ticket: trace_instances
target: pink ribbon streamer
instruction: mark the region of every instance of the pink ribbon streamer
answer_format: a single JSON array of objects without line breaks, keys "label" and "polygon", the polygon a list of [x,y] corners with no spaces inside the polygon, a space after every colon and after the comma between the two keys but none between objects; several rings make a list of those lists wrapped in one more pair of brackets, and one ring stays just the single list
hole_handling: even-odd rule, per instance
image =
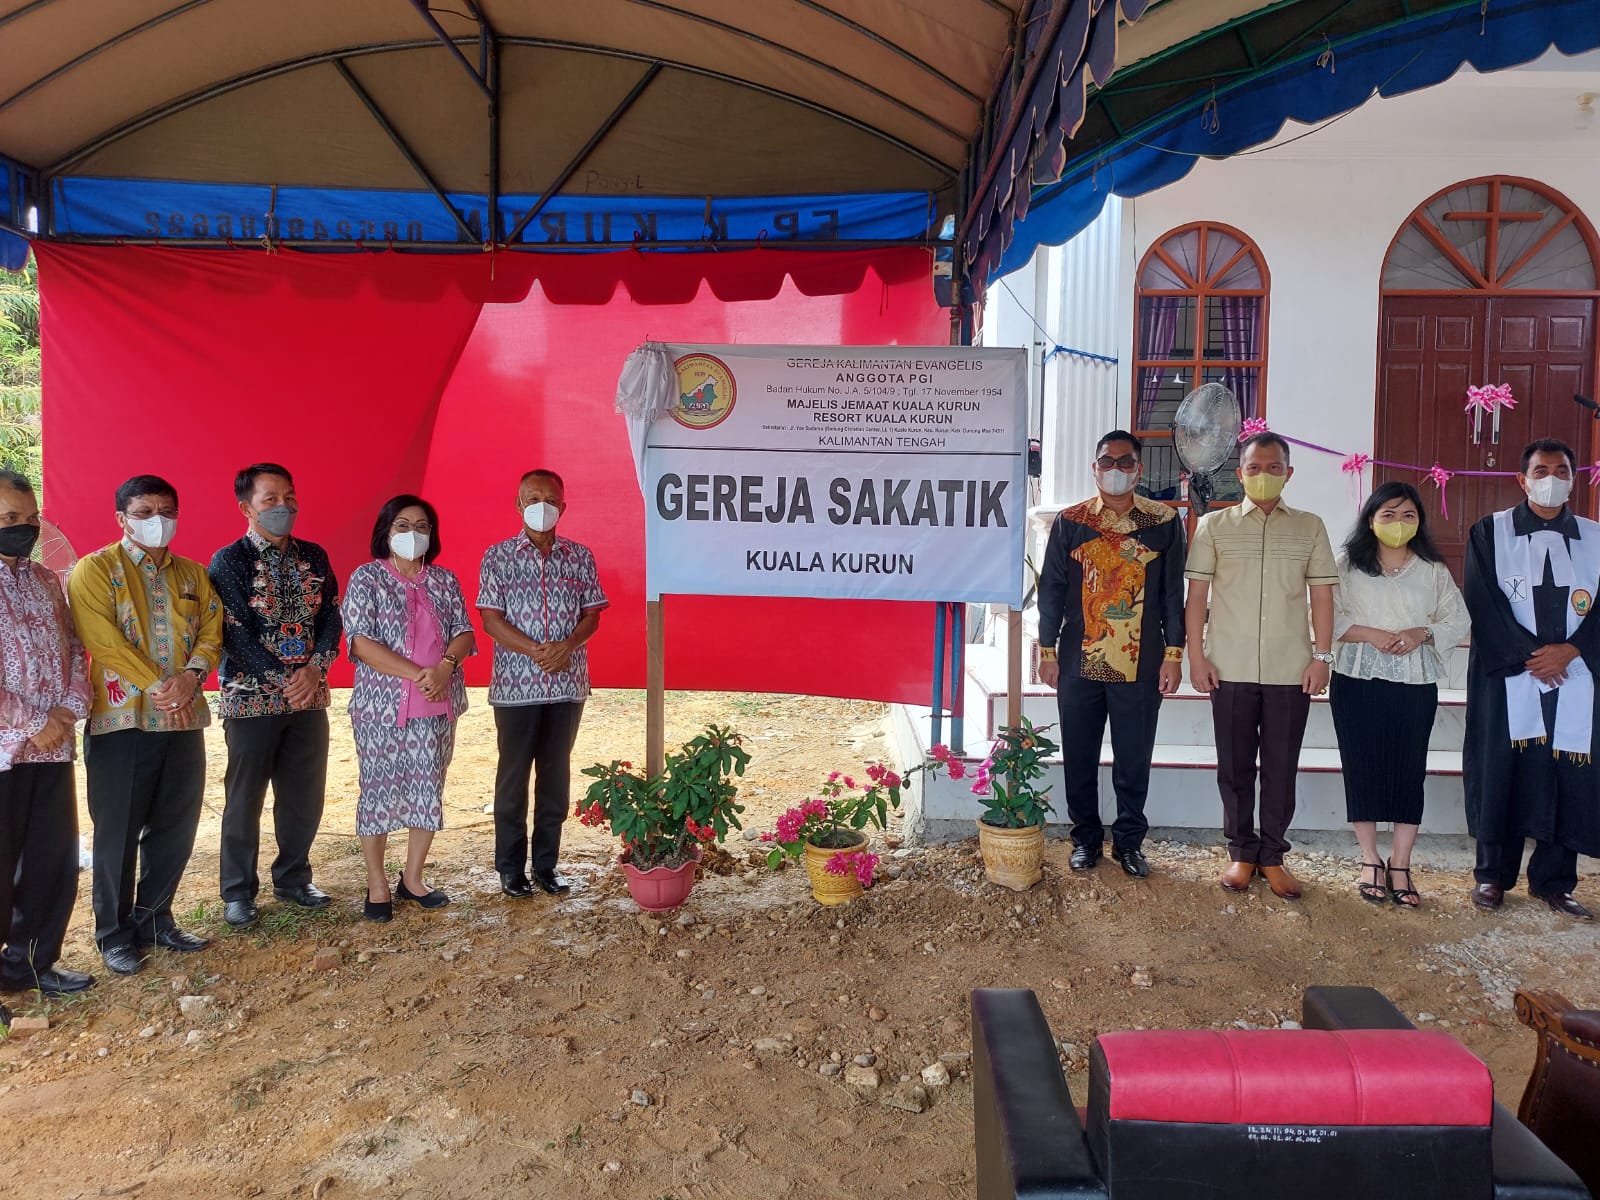
[{"label": "pink ribbon streamer", "polygon": [[1440,489],[1441,513],[1444,518],[1448,519],[1448,511],[1446,493],[1447,482],[1452,478],[1452,473],[1443,468],[1436,462],[1426,473],[1426,477]]}]

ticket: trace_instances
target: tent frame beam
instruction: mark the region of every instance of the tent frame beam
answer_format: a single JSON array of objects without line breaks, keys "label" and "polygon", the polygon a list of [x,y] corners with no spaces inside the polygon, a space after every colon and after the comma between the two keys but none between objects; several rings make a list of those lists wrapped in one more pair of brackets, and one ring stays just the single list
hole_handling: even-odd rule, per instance
[{"label": "tent frame beam", "polygon": [[[378,54],[427,48],[437,44],[432,38],[357,45],[280,62],[198,90],[151,109],[98,136],[66,154],[41,172],[46,177],[62,174],[103,149],[159,121],[236,90],[310,66]],[[699,66],[605,46],[554,39],[527,37],[498,37],[498,45],[576,51],[648,63],[658,61],[672,69],[729,84],[805,108],[859,130],[934,169],[949,180],[960,170],[898,137],[859,119],[799,96]]]},{"label": "tent frame beam", "polygon": [[468,0],[467,8],[479,26],[478,42],[480,51],[480,59],[485,65],[481,68],[474,68],[451,35],[447,32],[433,15],[426,0],[410,0],[411,5],[433,33],[435,39],[447,49],[492,104],[496,96],[489,80],[486,43],[489,36],[487,23],[474,5]]},{"label": "tent frame beam", "polygon": [[[793,250],[836,251],[911,248],[935,251],[950,245],[935,238],[836,240],[767,237],[751,239],[659,239],[601,243],[517,243],[504,246],[500,249],[532,253],[595,254],[648,249],[760,250]],[[377,252],[380,248],[398,251],[447,251],[481,253],[478,243],[427,241],[367,242],[358,238],[298,239],[274,238],[271,243],[273,250],[281,248],[335,252]],[[40,240],[66,244],[164,247],[170,249],[242,249],[261,248],[259,241],[248,243],[228,238],[165,238],[142,236],[67,233]]]},{"label": "tent frame beam", "polygon": [[465,241],[476,244],[477,238],[450,200],[444,190],[421,161],[413,149],[376,102],[356,78],[344,60],[336,59],[333,64],[343,80],[368,111],[415,173],[450,214]]},{"label": "tent frame beam", "polygon": [[507,244],[515,244],[526,228],[561,190],[581,166],[606,138],[659,74],[663,64],[658,61],[652,63],[584,144],[571,158],[548,187],[542,191],[537,202],[528,210],[511,230],[505,240]]}]

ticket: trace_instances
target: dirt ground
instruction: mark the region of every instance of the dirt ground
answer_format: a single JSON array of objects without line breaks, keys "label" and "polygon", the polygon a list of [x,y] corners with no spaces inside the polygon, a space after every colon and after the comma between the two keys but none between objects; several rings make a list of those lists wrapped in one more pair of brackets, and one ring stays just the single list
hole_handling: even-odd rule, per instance
[{"label": "dirt ground", "polygon": [[[1235,899],[1215,886],[1223,859],[1214,848],[1152,843],[1153,878],[1136,882],[1108,862],[1087,876],[1069,873],[1063,843],[1050,843],[1044,883],[1020,895],[984,883],[974,844],[885,852],[888,877],[847,909],[813,905],[802,872],[746,869],[753,845],[735,836],[726,873],[704,876],[682,913],[648,917],[629,901],[608,837],[568,821],[562,867],[576,884],[569,899],[510,901],[500,895],[491,857],[492,722],[478,692],[464,724],[428,880],[456,899],[437,914],[403,907],[389,926],[360,920],[363,874],[354,829],[355,757],[342,711],[335,713],[329,810],[313,856],[318,881],[337,901],[316,915],[267,902],[259,928],[234,934],[220,920],[216,855],[223,755],[219,729],[209,733],[211,783],[196,852],[179,899],[180,921],[217,941],[205,954],[158,954],[136,978],[109,977],[71,1001],[8,998],[18,1015],[49,1015],[49,1031],[0,1043],[0,1139],[10,1194],[85,1197],[457,1198],[531,1196],[720,1200],[747,1197],[972,1196],[974,1162],[966,994],[976,986],[1022,986],[1037,990],[1081,1103],[1088,1041],[1103,1028],[1273,1026],[1298,1017],[1301,990],[1310,983],[1373,984],[1420,1022],[1454,1033],[1490,1064],[1501,1101],[1515,1105],[1533,1057],[1533,1039],[1510,1010],[1514,987],[1556,988],[1581,1005],[1600,1006],[1600,936],[1517,894],[1497,916],[1472,909],[1464,872],[1418,870],[1426,906],[1415,914],[1361,902],[1345,859],[1297,855],[1308,895],[1289,905],[1262,889]],[[763,828],[834,769],[854,770],[882,753],[881,705],[795,697],[692,694],[668,697],[669,738],[689,737],[708,721],[730,722],[748,737],[747,824]],[[610,691],[591,700],[573,763],[642,757],[643,695]],[[63,964],[94,970],[86,876]],[[890,1105],[941,1059],[951,1076],[921,1113]],[[879,1086],[850,1085],[840,1069],[867,1055]],[[1587,859],[1581,892],[1600,900],[1600,879]],[[318,949],[337,951],[336,969],[312,969]]]}]

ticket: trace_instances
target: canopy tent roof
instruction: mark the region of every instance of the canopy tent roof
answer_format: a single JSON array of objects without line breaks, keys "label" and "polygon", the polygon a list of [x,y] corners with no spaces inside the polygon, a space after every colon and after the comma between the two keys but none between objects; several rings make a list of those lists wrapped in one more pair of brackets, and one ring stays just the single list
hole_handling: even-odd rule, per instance
[{"label": "canopy tent roof", "polygon": [[408,244],[429,249],[616,247],[714,249],[772,241],[939,246],[946,217],[955,217],[954,273],[976,286],[1085,225],[1110,193],[1129,195],[1176,179],[1196,157],[1269,139],[1286,118],[1316,119],[1385,92],[1438,83],[1467,59],[1487,70],[1530,59],[1552,44],[1576,51],[1600,44],[1600,5],[1591,0],[1112,0],[593,0],[574,6],[522,0],[141,0],[0,0],[0,262],[19,248],[3,227],[55,240]]}]

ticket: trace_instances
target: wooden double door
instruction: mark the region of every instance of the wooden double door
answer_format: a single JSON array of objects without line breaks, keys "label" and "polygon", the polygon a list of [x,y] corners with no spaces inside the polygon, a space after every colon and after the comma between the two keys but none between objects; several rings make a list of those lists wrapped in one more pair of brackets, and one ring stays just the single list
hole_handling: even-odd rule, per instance
[{"label": "wooden double door", "polygon": [[[1580,468],[1595,461],[1592,411],[1573,402],[1575,393],[1595,398],[1595,298],[1461,292],[1454,295],[1393,295],[1384,297],[1381,311],[1380,366],[1375,458],[1427,467],[1437,462],[1449,471],[1518,471],[1523,447],[1537,437],[1557,437],[1574,447]],[[1427,505],[1430,530],[1459,582],[1470,528],[1480,517],[1519,502],[1523,496],[1516,478],[1457,476],[1447,486],[1448,518],[1439,511],[1437,490],[1413,471],[1375,468],[1375,482],[1396,478],[1417,484]],[[1508,383],[1517,403],[1492,417],[1464,411],[1469,386]],[[1594,486],[1588,474],[1578,474],[1571,501],[1575,512],[1594,515]]]}]

